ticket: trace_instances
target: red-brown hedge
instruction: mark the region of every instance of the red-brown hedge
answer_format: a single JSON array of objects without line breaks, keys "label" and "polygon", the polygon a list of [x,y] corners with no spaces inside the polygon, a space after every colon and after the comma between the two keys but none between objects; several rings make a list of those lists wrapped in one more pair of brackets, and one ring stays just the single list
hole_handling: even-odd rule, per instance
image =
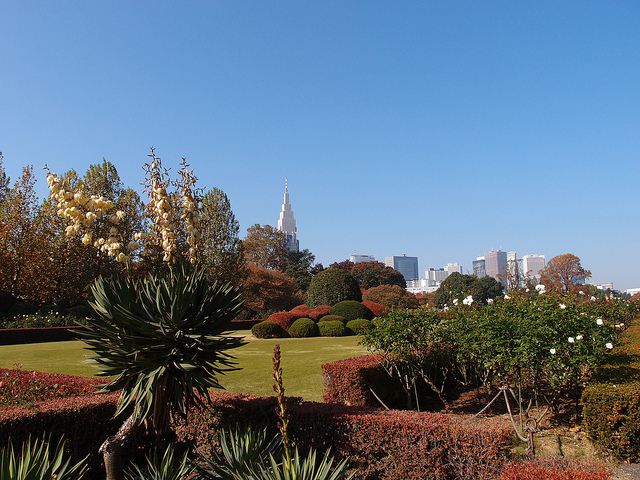
[{"label": "red-brown hedge", "polygon": [[323,317],[328,315],[331,313],[332,307],[326,305],[323,305],[316,307],[309,312],[307,316],[317,322]]},{"label": "red-brown hedge", "polygon": [[312,309],[305,304],[304,304],[296,306],[289,312],[298,314],[298,312],[303,313],[302,317],[298,317],[301,318],[306,317],[307,315]]},{"label": "red-brown hedge", "polygon": [[376,317],[381,317],[385,315],[388,310],[387,308],[382,305],[382,304],[370,301],[362,301],[363,305],[364,305],[371,310]]},{"label": "red-brown hedge", "polygon": [[271,315],[267,318],[267,321],[277,324],[282,327],[287,332],[289,328],[298,317],[295,313],[287,312],[278,312],[280,313],[275,313]]},{"label": "red-brown hedge", "polygon": [[401,388],[397,385],[397,381],[389,376],[380,363],[381,357],[374,355],[366,355],[325,364],[321,366],[324,386],[324,401],[328,403],[341,403],[347,405],[380,407],[382,402],[387,406],[397,406],[401,401]]},{"label": "red-brown hedge", "polygon": [[[301,402],[290,406],[290,433],[295,443],[303,450],[309,447],[325,450],[330,447],[336,458],[349,458],[351,471],[356,471],[355,479],[410,480],[429,478],[441,480],[496,478],[509,452],[512,442],[510,428],[486,420],[465,424],[453,417],[444,414],[381,410],[364,407],[348,407],[344,405]],[[259,424],[267,422],[275,433],[277,420],[275,398],[255,398],[241,394],[215,393],[213,407],[208,411],[200,409],[191,411],[186,421],[179,423],[177,430],[179,440],[194,444],[197,449],[206,453],[217,446],[217,433],[220,428],[247,423]]]},{"label": "red-brown hedge", "polygon": [[522,463],[511,463],[506,465],[503,469],[499,480],[612,480],[611,473],[604,469],[599,467],[581,466],[563,459],[555,459],[555,460],[543,462],[539,461],[529,461]]}]

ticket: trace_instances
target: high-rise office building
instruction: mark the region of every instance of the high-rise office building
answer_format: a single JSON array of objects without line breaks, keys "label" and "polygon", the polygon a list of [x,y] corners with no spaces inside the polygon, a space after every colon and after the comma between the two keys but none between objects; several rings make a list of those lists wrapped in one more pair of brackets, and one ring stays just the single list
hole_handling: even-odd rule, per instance
[{"label": "high-rise office building", "polygon": [[385,265],[389,266],[402,273],[404,278],[407,282],[419,279],[418,268],[418,257],[409,257],[404,254],[400,256],[385,257]]},{"label": "high-rise office building", "polygon": [[473,273],[476,277],[481,278],[487,275],[486,270],[485,262],[485,258],[483,257],[477,257],[477,259],[473,261]]},{"label": "high-rise office building", "polygon": [[535,278],[539,279],[540,277],[539,273],[545,266],[545,255],[528,254],[523,256],[522,260],[523,264],[522,268],[525,276],[532,279]]},{"label": "high-rise office building", "polygon": [[447,265],[445,265],[444,270],[446,273],[446,277],[447,277],[452,273],[456,272],[462,274],[462,267],[457,263],[447,263]]},{"label": "high-rise office building", "polygon": [[429,285],[433,285],[440,284],[446,279],[447,273],[444,268],[437,269],[431,268],[425,272],[425,278],[430,281]]},{"label": "high-rise office building", "polygon": [[296,221],[289,201],[288,184],[288,180],[285,178],[285,186],[284,201],[278,222],[277,229],[285,233],[289,250],[293,252],[299,251],[299,242],[297,238],[297,232]]},{"label": "high-rise office building", "polygon": [[507,253],[500,250],[496,251],[492,251],[484,254],[485,262],[486,275],[496,278],[496,279],[503,278],[505,274],[507,266]]},{"label": "high-rise office building", "polygon": [[358,263],[375,261],[375,256],[373,255],[367,255],[355,254],[355,253],[351,255],[350,256],[349,260],[353,263]]}]

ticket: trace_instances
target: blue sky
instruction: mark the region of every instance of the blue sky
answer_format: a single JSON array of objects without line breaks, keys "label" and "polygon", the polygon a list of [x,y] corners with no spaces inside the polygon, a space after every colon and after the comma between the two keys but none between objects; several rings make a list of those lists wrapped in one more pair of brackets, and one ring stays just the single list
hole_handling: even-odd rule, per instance
[{"label": "blue sky", "polygon": [[243,234],[254,223],[277,225],[286,176],[302,249],[307,248],[326,266],[355,252],[383,257],[405,253],[419,258],[420,271],[456,261],[469,271],[473,259],[493,249],[552,256],[573,252],[593,274],[592,281],[612,281],[617,289],[640,287],[638,180],[640,140],[640,3],[633,1],[448,2],[372,1],[266,2],[27,1],[0,3],[0,146],[8,174],[15,180],[23,166],[33,164],[39,176],[38,192],[45,196],[44,163],[59,174],[73,167],[81,173],[104,157],[115,165],[126,185],[138,188],[143,179],[142,165],[152,144],[165,165],[177,168],[182,155],[191,163],[202,187],[220,187],[229,197]]}]

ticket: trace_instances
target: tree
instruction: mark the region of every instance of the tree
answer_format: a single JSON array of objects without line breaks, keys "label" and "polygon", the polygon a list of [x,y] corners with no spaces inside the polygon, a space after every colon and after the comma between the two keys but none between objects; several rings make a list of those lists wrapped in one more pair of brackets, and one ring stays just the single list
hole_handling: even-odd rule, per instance
[{"label": "tree", "polygon": [[4,202],[9,192],[10,178],[6,174],[6,172],[2,164],[4,158],[0,151],[0,206]]},{"label": "tree", "polygon": [[364,262],[356,263],[351,270],[351,273],[358,282],[362,289],[368,289],[382,285],[397,285],[406,289],[406,282],[402,273],[380,262],[374,261]]},{"label": "tree", "polygon": [[33,172],[33,166],[23,167],[21,178],[7,192],[6,197],[0,205],[0,274],[0,289],[6,290],[14,295],[33,300],[42,277],[46,276],[46,267],[45,262],[47,258],[48,246],[39,221],[37,200],[34,187],[36,181]]},{"label": "tree", "polygon": [[312,279],[308,290],[307,303],[309,307],[314,308],[320,305],[327,305],[332,306],[344,300],[362,300],[362,294],[357,282],[350,273],[339,268],[329,268],[317,274]]},{"label": "tree", "polygon": [[466,296],[471,295],[475,303],[486,303],[488,299],[497,297],[502,294],[503,288],[502,284],[492,277],[488,276],[479,278],[474,275],[465,275],[455,272],[448,276],[435,293],[434,302],[440,309],[446,305],[452,305],[454,300],[462,301]]},{"label": "tree", "polygon": [[306,293],[310,284],[314,269],[315,256],[307,249],[299,251],[292,251],[288,253],[286,267],[284,271],[285,274],[294,280],[295,288],[300,291]]},{"label": "tree", "polygon": [[200,209],[201,241],[202,266],[207,269],[208,279],[228,282],[238,286],[241,282],[245,263],[243,247],[238,235],[239,231],[239,223],[236,219],[227,196],[222,190],[215,188],[206,192],[202,198]]},{"label": "tree", "polygon": [[587,279],[591,277],[591,271],[582,268],[579,257],[572,254],[568,253],[551,258],[544,269],[540,271],[540,283],[544,284],[547,288],[556,288],[565,292],[570,291],[574,286],[584,282]]},{"label": "tree", "polygon": [[355,263],[354,263],[349,260],[345,260],[341,262],[335,262],[329,265],[329,268],[339,268],[350,272],[352,270],[355,265]]},{"label": "tree", "polygon": [[287,246],[286,234],[268,225],[255,224],[247,229],[247,234],[242,244],[247,262],[267,269],[283,271],[286,267],[289,250]]},{"label": "tree", "polygon": [[243,292],[244,308],[254,315],[261,312],[276,311],[287,311],[303,302],[297,294],[293,279],[282,273],[274,270],[270,270],[253,264],[246,264],[246,273],[243,279]]},{"label": "tree", "polygon": [[378,303],[387,308],[400,308],[411,309],[419,307],[419,300],[415,295],[398,285],[392,285],[384,284],[366,290],[363,294],[363,300]]}]

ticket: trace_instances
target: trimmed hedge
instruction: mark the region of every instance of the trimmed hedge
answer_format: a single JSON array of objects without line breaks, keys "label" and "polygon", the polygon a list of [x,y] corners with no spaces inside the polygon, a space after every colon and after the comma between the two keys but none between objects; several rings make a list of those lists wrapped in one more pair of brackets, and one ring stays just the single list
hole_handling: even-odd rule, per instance
[{"label": "trimmed hedge", "polygon": [[608,357],[607,362],[597,370],[582,395],[584,426],[585,430],[594,443],[620,458],[636,461],[640,461],[640,317],[636,317],[621,337],[615,348]]},{"label": "trimmed hedge", "polygon": [[331,307],[327,305],[323,305],[316,307],[313,309],[308,313],[308,317],[313,319],[313,320],[317,322],[322,318],[327,315],[331,314]]},{"label": "trimmed hedge", "polygon": [[347,322],[353,320],[361,318],[370,319],[374,318],[374,315],[372,311],[360,302],[352,300],[345,300],[333,306],[331,313],[333,315],[338,315],[344,317]]},{"label": "trimmed hedge", "polygon": [[374,315],[376,317],[381,317],[385,315],[387,311],[387,310],[382,304],[370,301],[363,300],[362,304],[366,306]]},{"label": "trimmed hedge", "polygon": [[315,337],[319,336],[319,329],[317,324],[310,318],[300,318],[295,321],[289,329],[289,336],[296,338],[302,338]]},{"label": "trimmed hedge", "polygon": [[307,303],[310,307],[314,308],[320,305],[328,305],[332,306],[344,300],[351,300],[362,301],[362,294],[359,285],[353,276],[347,271],[340,268],[330,267],[318,273],[312,277],[307,294]]},{"label": "trimmed hedge", "polygon": [[[289,406],[290,417],[289,430],[293,441],[303,452],[310,447],[323,451],[329,447],[337,459],[349,458],[350,469],[355,472],[355,479],[406,480],[422,480],[426,478],[442,480],[495,479],[508,456],[512,443],[510,428],[485,419],[466,424],[451,416],[442,414],[379,410],[370,408],[308,402],[298,403]],[[210,410],[195,409],[190,412],[186,421],[180,421],[177,431],[179,441],[194,444],[196,448],[206,454],[218,447],[218,431],[238,423],[258,425],[266,423],[277,433],[276,398],[255,398],[245,395],[217,392],[212,395],[214,404]]]},{"label": "trimmed hedge", "polygon": [[286,312],[281,312],[270,315],[267,319],[267,321],[277,324],[281,327],[286,331],[288,331],[290,327],[296,319],[303,317],[305,315],[296,315],[296,313]]},{"label": "trimmed hedge", "polygon": [[344,324],[346,323],[346,319],[344,317],[337,315],[325,315],[320,319],[318,323],[330,322],[334,322],[336,321],[340,322]]},{"label": "trimmed hedge", "polygon": [[257,338],[261,339],[270,338],[283,338],[288,337],[288,333],[279,325],[270,321],[265,320],[253,326],[251,330],[252,334]]},{"label": "trimmed hedge", "polygon": [[328,321],[323,320],[317,324],[319,329],[320,335],[324,337],[337,337],[346,336],[347,330],[344,323],[338,320]]},{"label": "trimmed hedge", "polygon": [[521,463],[510,463],[504,467],[501,473],[500,480],[612,480],[611,472],[597,466],[581,465],[563,458],[556,458],[549,460],[534,460]]},{"label": "trimmed hedge", "polygon": [[395,407],[404,404],[404,396],[401,386],[395,378],[390,377],[381,364],[382,356],[378,355],[364,355],[321,365],[324,389],[323,400],[328,403],[339,403],[347,405],[361,406],[380,407],[382,403],[389,407]]},{"label": "trimmed hedge", "polygon": [[346,328],[350,333],[355,335],[360,334],[365,331],[373,328],[373,323],[367,319],[361,318],[359,319],[351,320],[346,323]]}]

